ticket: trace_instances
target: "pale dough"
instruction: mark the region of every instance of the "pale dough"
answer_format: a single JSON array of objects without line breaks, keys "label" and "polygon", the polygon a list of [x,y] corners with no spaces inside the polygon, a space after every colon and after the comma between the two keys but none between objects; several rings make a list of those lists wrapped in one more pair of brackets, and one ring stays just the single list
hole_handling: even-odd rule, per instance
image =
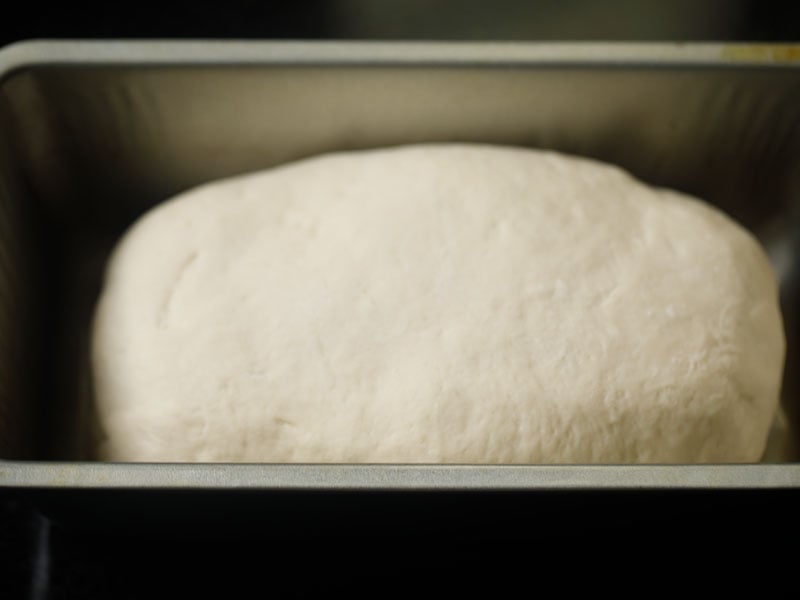
[{"label": "pale dough", "polygon": [[333,154],[200,186],[157,206],[135,224],[114,251],[94,318],[92,362],[97,411],[104,434],[99,457],[118,461],[484,463],[637,463],[752,462],[760,459],[779,398],[785,345],[775,277],[757,239],[715,208],[685,195],[644,185],[617,167],[549,152],[486,145],[440,144]]}]

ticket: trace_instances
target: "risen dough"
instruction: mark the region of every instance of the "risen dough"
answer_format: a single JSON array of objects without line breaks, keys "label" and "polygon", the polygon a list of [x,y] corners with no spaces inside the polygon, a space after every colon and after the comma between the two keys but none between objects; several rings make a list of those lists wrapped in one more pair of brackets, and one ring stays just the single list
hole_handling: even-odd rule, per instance
[{"label": "risen dough", "polygon": [[784,356],[784,340],[774,275],[756,239],[714,208],[678,193],[647,187],[616,167],[548,152],[478,145],[422,145],[317,157],[267,171],[202,185],[154,208],[132,228],[114,252],[96,314],[93,335],[93,367],[97,409],[105,436],[99,452],[104,459],[131,461],[590,463],[758,461],[762,453],[778,400]]}]

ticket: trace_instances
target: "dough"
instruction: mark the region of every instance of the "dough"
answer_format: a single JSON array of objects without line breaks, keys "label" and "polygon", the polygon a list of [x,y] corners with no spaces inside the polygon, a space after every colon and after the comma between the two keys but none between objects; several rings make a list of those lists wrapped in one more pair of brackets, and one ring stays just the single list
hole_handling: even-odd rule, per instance
[{"label": "dough", "polygon": [[119,461],[458,463],[634,463],[755,462],[761,457],[778,401],[785,347],[775,276],[756,238],[716,209],[694,198],[645,185],[614,166],[549,152],[486,145],[434,144],[325,155],[264,171],[201,185],[154,208],[135,224],[115,249],[95,314],[92,363],[98,415],[104,434],[99,457]]}]

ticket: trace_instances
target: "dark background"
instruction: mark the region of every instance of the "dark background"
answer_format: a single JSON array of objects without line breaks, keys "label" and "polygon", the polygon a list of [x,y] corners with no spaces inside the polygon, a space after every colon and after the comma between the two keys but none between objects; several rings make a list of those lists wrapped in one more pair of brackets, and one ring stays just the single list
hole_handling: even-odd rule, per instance
[{"label": "dark background", "polygon": [[[797,596],[798,494],[794,491],[744,493],[730,490],[717,493],[567,494],[493,495],[470,499],[429,495],[382,497],[378,503],[341,495],[332,503],[340,526],[323,532],[307,527],[303,536],[272,535],[260,519],[252,498],[238,498],[238,505],[249,506],[251,513],[231,517],[237,526],[148,528],[145,520],[123,532],[109,526],[84,529],[44,510],[27,496],[0,491],[0,598],[128,598],[182,596],[208,591],[226,597],[413,596],[527,596],[546,591],[604,593],[671,591],[683,594],[700,586],[717,594],[751,584],[762,595]],[[233,2],[126,2],[99,4],[84,2],[8,2],[0,19],[0,46],[27,39],[142,39],[165,38],[228,39],[536,40],[725,41],[800,42],[800,2],[607,0],[519,1],[368,0],[243,1]],[[202,515],[202,501],[191,497],[167,499],[179,508]],[[332,508],[313,497],[292,498],[311,512]],[[108,501],[134,505],[142,499],[130,495]],[[263,507],[262,513],[282,509],[280,504]]]},{"label": "dark background", "polygon": [[711,40],[797,41],[800,18],[800,3],[745,0],[389,0],[322,0],[272,1],[242,0],[214,3],[183,0],[171,2],[41,2],[36,1],[8,3],[0,21],[0,45],[31,38],[118,38],[385,39],[540,40]]}]

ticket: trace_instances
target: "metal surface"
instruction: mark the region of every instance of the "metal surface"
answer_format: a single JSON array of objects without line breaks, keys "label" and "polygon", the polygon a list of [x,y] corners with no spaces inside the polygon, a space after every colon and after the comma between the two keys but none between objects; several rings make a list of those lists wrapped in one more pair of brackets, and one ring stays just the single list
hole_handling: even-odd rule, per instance
[{"label": "metal surface", "polygon": [[0,483],[21,488],[52,487],[158,490],[248,490],[252,491],[305,490],[338,491],[377,490],[431,491],[598,490],[676,489],[691,490],[714,488],[725,489],[782,489],[800,486],[800,464],[714,465],[697,466],[677,465],[570,465],[379,465],[243,464],[101,463],[38,462],[0,464]]},{"label": "metal surface", "polygon": [[[0,51],[0,384],[0,487],[18,488],[255,489],[486,489],[800,488],[795,436],[800,408],[797,323],[800,236],[800,46],[664,44],[125,42],[39,42],[15,45]],[[648,183],[672,187],[705,198],[751,229],[766,246],[780,279],[788,347],[782,402],[784,417],[762,465],[583,466],[299,465],[121,465],[92,463],[92,402],[86,357],[87,325],[99,288],[105,257],[123,230],[149,207],[192,185],[328,151],[376,147],[422,141],[474,141],[550,148],[616,163]]]}]

